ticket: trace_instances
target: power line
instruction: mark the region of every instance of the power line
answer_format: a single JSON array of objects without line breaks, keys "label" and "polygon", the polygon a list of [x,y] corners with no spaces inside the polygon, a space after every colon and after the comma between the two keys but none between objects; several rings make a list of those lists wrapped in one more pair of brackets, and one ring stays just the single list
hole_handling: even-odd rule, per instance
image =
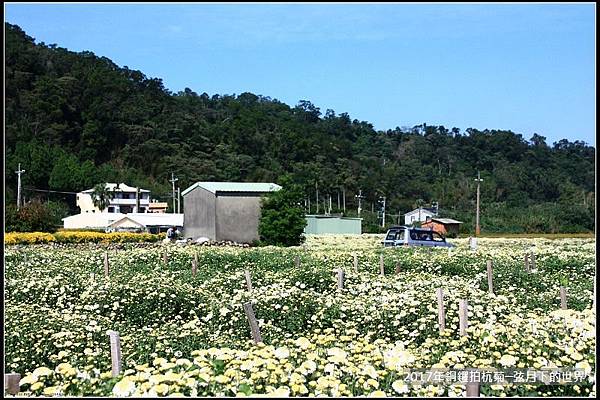
[{"label": "power line", "polygon": [[33,191],[48,193],[54,193],[73,194],[78,194],[78,192],[57,191],[52,190],[40,189],[39,189],[27,187],[23,187],[24,190],[28,190]]}]

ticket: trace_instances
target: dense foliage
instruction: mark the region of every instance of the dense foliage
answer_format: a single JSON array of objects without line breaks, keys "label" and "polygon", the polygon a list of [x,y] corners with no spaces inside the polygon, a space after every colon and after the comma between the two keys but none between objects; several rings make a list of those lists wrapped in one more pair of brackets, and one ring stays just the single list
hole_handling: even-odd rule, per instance
[{"label": "dense foliage", "polygon": [[[140,245],[124,244],[119,250],[109,249],[110,278],[103,278],[104,245],[82,244],[7,246],[5,284],[5,368],[22,374],[21,392],[38,395],[146,396],[169,395],[208,396],[246,394],[352,396],[464,396],[464,386],[406,385],[401,378],[403,370],[418,368],[575,368],[595,372],[595,309],[593,305],[594,239],[480,239],[478,251],[469,251],[466,239],[455,239],[456,249],[380,248],[381,234],[349,237],[308,237],[305,249],[264,247],[249,249],[148,244]],[[579,385],[481,385],[484,396],[594,396],[595,385],[592,377]],[[106,330],[117,330],[121,337],[123,374],[111,379],[110,346]],[[251,300],[265,345],[253,346],[242,304]],[[469,300],[469,326],[465,337],[458,336],[458,299]],[[441,335],[438,329],[436,288],[443,288],[447,327]],[[487,293],[486,260],[493,259],[494,294]],[[337,290],[334,270],[341,267],[347,272],[344,290]],[[523,262],[525,252],[535,253],[535,268],[526,272]],[[568,310],[560,310],[559,285],[566,285]],[[253,291],[247,291],[243,271],[250,271]],[[379,274],[379,254],[384,253],[385,277]],[[192,275],[191,264],[197,254],[197,276]],[[358,269],[353,267],[353,252],[358,256]],[[300,256],[301,266],[295,266],[294,256]],[[168,264],[162,257],[168,251]]]},{"label": "dense foliage", "polygon": [[113,243],[127,243],[132,242],[136,243],[145,242],[156,242],[162,239],[164,235],[158,234],[122,232],[112,232],[108,233],[104,232],[80,230],[82,231],[60,231],[53,234],[46,232],[9,232],[4,234],[4,245],[10,245],[19,244],[19,245],[43,243],[102,243],[106,244]]},{"label": "dense foliage", "polygon": [[64,203],[51,201],[47,202],[42,202],[35,198],[34,200],[26,203],[19,208],[12,204],[5,205],[5,231],[10,232],[30,232],[34,231],[49,232],[54,232],[63,225],[62,218],[68,216],[68,208]]},{"label": "dense foliage", "polygon": [[296,246],[302,243],[304,239],[303,231],[307,223],[302,205],[302,193],[299,186],[294,184],[286,179],[282,181],[283,188],[277,191],[269,193],[261,199],[261,214],[258,227],[260,242],[264,245],[287,246]]},{"label": "dense foliage", "polygon": [[[110,60],[87,51],[76,53],[52,44],[37,43],[17,26],[7,23],[5,43],[6,197],[8,203],[15,199],[16,169],[19,162],[27,172],[23,175],[26,198],[35,195],[29,188],[77,191],[88,189],[101,182],[123,182],[152,190],[155,197],[166,199],[170,192],[169,175],[175,171],[182,189],[197,181],[255,181],[276,182],[285,173],[290,173],[312,203],[309,212],[316,212],[316,191],[318,187],[321,213],[330,194],[336,212],[338,195],[344,192],[347,215],[354,215],[357,206],[355,196],[361,188],[365,198],[362,215],[370,228],[378,226],[373,210],[380,196],[386,196],[389,220],[412,209],[417,200],[437,201],[446,215],[465,219],[464,229],[471,230],[475,197],[475,176],[480,169],[482,178],[482,231],[588,231],[594,228],[594,148],[579,141],[562,140],[550,146],[539,133],[527,140],[520,134],[505,130],[460,129],[425,125],[377,132],[369,123],[329,109],[324,113],[309,101],[302,100],[293,108],[273,98],[250,93],[219,95],[198,94],[189,88],[172,94],[158,78],[149,78],[139,71],[117,66]],[[74,209],[74,196],[65,196]]]}]

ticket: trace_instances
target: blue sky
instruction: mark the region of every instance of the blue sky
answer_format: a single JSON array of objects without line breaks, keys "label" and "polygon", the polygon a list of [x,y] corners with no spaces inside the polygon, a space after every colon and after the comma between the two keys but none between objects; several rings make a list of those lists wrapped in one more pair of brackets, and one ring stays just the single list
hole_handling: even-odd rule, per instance
[{"label": "blue sky", "polygon": [[218,94],[239,94],[246,91],[272,97],[293,106],[300,100],[310,100],[324,113],[329,107],[337,113],[348,112],[352,119],[368,121],[381,130],[412,126],[423,123],[451,128],[509,129],[529,139],[535,133],[546,136],[548,145],[563,138],[584,141],[595,146],[595,7],[593,3],[571,4],[292,4],[156,4],[43,4],[5,3],[5,21],[18,25],[38,42],[53,43],[73,51],[87,50],[109,58],[119,65],[139,70],[148,76],[161,78],[168,89],[176,92],[188,87],[199,93]]}]

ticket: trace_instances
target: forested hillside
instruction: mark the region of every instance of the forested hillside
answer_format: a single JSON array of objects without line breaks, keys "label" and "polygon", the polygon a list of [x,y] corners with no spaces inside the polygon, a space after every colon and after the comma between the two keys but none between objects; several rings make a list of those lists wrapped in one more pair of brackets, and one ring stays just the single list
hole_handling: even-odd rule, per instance
[{"label": "forested hillside", "polygon": [[[154,197],[169,199],[171,192],[170,173],[175,173],[182,190],[194,182],[204,180],[276,182],[287,172],[302,186],[314,212],[317,186],[323,212],[323,201],[330,193],[335,212],[339,192],[345,191],[347,214],[356,214],[356,195],[360,189],[366,198],[363,204],[368,229],[375,221],[369,212],[380,196],[386,196],[387,215],[407,212],[415,205],[438,201],[443,214],[465,221],[464,229],[473,231],[476,175],[481,170],[482,231],[532,232],[585,231],[594,229],[595,148],[578,141],[562,140],[553,144],[547,144],[542,132],[527,139],[512,131],[449,128],[424,124],[410,128],[376,131],[371,124],[329,109],[323,112],[309,101],[301,101],[293,107],[269,97],[247,93],[228,95],[199,94],[189,88],[174,94],[164,87],[161,79],[146,77],[142,72],[115,65],[110,59],[87,52],[76,53],[55,45],[37,43],[17,26],[6,23],[5,28],[5,201],[14,203],[16,196],[16,170],[19,162],[26,171],[22,178],[26,199],[42,193],[29,190],[78,191],[91,188],[97,182],[123,182],[152,190]],[[74,196],[65,194],[65,199],[74,207]],[[565,138],[574,132],[564,132]]]}]

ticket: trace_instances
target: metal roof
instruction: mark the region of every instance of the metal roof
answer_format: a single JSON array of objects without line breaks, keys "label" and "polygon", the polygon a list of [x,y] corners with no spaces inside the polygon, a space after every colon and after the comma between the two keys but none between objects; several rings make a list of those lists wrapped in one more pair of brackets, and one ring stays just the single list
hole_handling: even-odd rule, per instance
[{"label": "metal roof", "polygon": [[435,221],[439,222],[443,224],[460,224],[463,222],[448,218],[432,218],[433,221]]},{"label": "metal roof", "polygon": [[128,213],[121,218],[116,220],[112,223],[110,225],[116,224],[126,218],[130,220],[143,226],[183,226],[184,214],[158,213]]},{"label": "metal roof", "polygon": [[422,213],[428,213],[434,215],[435,215],[435,210],[434,210],[427,208],[418,208],[404,214],[405,216],[408,215],[416,213],[418,213],[420,209]]},{"label": "metal roof", "polygon": [[[118,184],[119,188],[117,189],[116,190],[117,184],[115,183],[107,183],[106,186],[108,189],[112,191],[117,190],[123,192],[136,192],[136,188],[134,187],[129,186],[123,183]],[[89,193],[93,192],[93,189],[94,188],[82,191],[82,193]],[[141,189],[140,187],[140,192],[147,193],[151,192],[149,190]]]},{"label": "metal roof", "polygon": [[180,194],[184,196],[197,187],[200,187],[212,193],[223,192],[270,192],[280,190],[282,186],[272,183],[242,182],[197,182],[189,187]]}]

